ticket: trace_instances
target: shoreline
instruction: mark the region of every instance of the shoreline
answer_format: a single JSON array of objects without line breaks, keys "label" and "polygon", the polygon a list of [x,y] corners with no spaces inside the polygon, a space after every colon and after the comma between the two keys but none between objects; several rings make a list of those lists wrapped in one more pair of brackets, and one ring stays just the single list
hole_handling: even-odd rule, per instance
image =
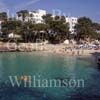
[{"label": "shoreline", "polygon": [[2,43],[4,44],[0,44],[0,52],[38,52],[36,51],[40,52],[47,53],[59,54],[67,56],[89,56],[95,53],[100,53],[100,48],[98,49],[83,49],[81,48],[82,49],[78,49],[76,48],[80,45],[71,45],[57,44],[56,45],[50,44],[36,43],[38,44],[34,43],[23,43],[15,44],[17,43],[12,43],[6,44],[8,43]]}]

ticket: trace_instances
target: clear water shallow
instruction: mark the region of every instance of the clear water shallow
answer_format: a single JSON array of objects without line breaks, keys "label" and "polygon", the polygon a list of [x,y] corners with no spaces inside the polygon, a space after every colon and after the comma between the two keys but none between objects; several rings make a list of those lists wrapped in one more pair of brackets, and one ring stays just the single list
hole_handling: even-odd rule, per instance
[{"label": "clear water shallow", "polygon": [[[100,71],[97,66],[95,61],[95,57],[87,57],[83,58],[77,57],[67,57],[59,55],[48,54],[40,53],[1,53],[0,56],[0,100],[77,100],[100,100]],[[29,88],[19,87],[21,88],[16,87],[12,88],[7,82],[9,81],[8,76],[10,75],[14,76],[15,75],[19,76],[24,75],[33,75],[37,76],[40,75],[42,79],[43,78],[49,79],[60,78],[66,78],[73,79],[71,78],[80,79],[84,79],[85,83],[85,87],[83,88]]]}]

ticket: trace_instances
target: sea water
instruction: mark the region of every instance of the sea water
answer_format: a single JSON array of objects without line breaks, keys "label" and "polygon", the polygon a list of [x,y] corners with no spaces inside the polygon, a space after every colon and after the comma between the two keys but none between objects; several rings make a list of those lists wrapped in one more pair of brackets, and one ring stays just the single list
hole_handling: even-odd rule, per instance
[{"label": "sea water", "polygon": [[[70,56],[64,55],[50,54],[37,52],[33,53],[9,52],[11,53],[0,53],[0,100],[99,100],[100,98],[100,70],[97,65],[95,56],[91,55],[92,56],[82,57]],[[73,82],[73,86],[71,85],[70,87],[70,85],[63,87],[38,87],[29,87],[29,85],[26,87],[25,88],[22,84],[18,87],[17,85],[13,86],[12,85],[10,78],[9,80],[9,75],[10,76],[14,77],[15,76],[19,78],[18,81],[22,78],[19,77],[24,76],[29,76],[38,78],[40,80],[47,79],[48,81],[51,79],[57,79],[62,80],[67,79],[67,81],[74,79],[76,83],[76,86]],[[84,82],[84,86],[80,82],[80,87],[78,81],[79,80],[83,80]]]}]

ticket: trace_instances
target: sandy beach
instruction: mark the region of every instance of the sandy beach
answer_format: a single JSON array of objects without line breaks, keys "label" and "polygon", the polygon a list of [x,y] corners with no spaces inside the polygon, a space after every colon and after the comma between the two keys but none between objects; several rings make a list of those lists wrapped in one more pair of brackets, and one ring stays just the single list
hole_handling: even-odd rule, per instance
[{"label": "sandy beach", "polygon": [[38,51],[46,53],[52,53],[65,55],[76,56],[86,56],[90,55],[94,53],[100,53],[100,48],[97,49],[95,48],[96,49],[92,48],[93,49],[87,48],[85,49],[79,48],[79,45],[73,45],[69,44],[71,45],[59,44],[55,45],[51,44],[35,43],[18,43],[20,44],[12,43],[0,43],[0,52],[9,52],[13,51],[17,52],[15,51],[24,52],[31,52]]},{"label": "sandy beach", "polygon": [[[60,54],[72,56],[88,56],[94,53],[100,53],[100,49],[76,49],[76,48],[72,46],[70,48],[70,45],[67,46],[62,44],[60,45],[46,45],[43,51],[43,52],[47,52],[51,53]],[[70,49],[65,49],[68,48]],[[77,47],[77,46],[76,45],[76,47]]]}]

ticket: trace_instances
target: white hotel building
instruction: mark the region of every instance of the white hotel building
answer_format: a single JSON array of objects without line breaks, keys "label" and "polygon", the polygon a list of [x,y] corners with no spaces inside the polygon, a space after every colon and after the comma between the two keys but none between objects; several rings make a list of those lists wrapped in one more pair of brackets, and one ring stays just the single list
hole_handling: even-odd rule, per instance
[{"label": "white hotel building", "polygon": [[[28,21],[32,21],[34,23],[44,23],[44,21],[42,17],[42,16],[46,15],[46,11],[44,10],[40,10],[39,8],[39,10],[31,12],[28,13],[30,14],[26,17],[25,18],[26,23]],[[16,16],[16,19],[22,21],[23,20],[22,16],[18,16],[18,13]]]},{"label": "white hotel building", "polygon": [[[28,21],[32,21],[34,23],[38,23],[36,24],[40,23],[44,23],[44,21],[42,17],[42,16],[46,15],[46,11],[44,10],[39,9],[39,10],[31,12],[29,12],[29,14],[25,19],[26,23]],[[75,28],[74,28],[77,22],[77,18],[75,17],[66,17],[66,23],[69,23],[69,28],[70,26],[69,32],[70,30],[71,34],[74,34],[75,32]],[[16,15],[16,19],[19,20],[23,21],[21,20],[23,20],[22,16],[20,16]]]},{"label": "white hotel building", "polygon": [[75,30],[75,25],[77,24],[78,20],[78,18],[74,17],[66,17],[66,23],[69,23],[69,32],[70,30],[71,34],[75,34],[76,33]]},{"label": "white hotel building", "polygon": [[30,15],[29,20],[30,20],[36,23],[44,23],[44,21],[42,17],[45,15],[46,15],[46,11],[44,10],[39,10],[41,9],[37,10],[36,12],[29,12],[29,17]]}]

